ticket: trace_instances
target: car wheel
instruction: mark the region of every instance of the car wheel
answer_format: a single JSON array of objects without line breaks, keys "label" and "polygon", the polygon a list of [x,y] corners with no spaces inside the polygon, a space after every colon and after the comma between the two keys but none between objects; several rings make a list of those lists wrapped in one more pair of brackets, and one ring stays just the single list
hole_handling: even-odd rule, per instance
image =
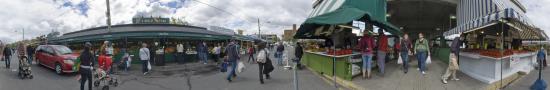
[{"label": "car wheel", "polygon": [[60,64],[58,63],[56,64],[55,65],[55,72],[60,75],[62,74],[62,69]]}]

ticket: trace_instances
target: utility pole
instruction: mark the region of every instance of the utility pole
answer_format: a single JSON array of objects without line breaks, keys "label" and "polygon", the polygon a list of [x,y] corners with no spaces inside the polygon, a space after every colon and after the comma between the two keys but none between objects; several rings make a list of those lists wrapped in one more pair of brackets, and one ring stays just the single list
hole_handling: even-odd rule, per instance
[{"label": "utility pole", "polygon": [[25,29],[23,27],[22,32],[22,40],[25,40]]},{"label": "utility pole", "polygon": [[107,22],[107,31],[110,32],[111,26],[111,22],[110,9],[110,5],[109,0],[106,0],[107,12],[106,10]]},{"label": "utility pole", "polygon": [[260,24],[260,20],[261,19],[257,18],[258,28],[258,36],[261,40],[262,39],[261,34]]}]

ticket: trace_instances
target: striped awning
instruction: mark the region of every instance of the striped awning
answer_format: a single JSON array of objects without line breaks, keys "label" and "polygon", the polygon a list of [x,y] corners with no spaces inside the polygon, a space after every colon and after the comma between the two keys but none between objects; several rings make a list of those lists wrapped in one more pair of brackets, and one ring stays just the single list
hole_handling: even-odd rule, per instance
[{"label": "striped awning", "polygon": [[314,5],[314,8],[304,23],[300,27],[293,38],[308,39],[315,39],[326,38],[326,35],[321,35],[313,34],[319,30],[330,26],[341,25],[346,25],[350,24],[354,20],[362,21],[366,21],[366,23],[369,23],[381,28],[395,35],[399,35],[403,33],[395,26],[386,21],[386,0],[322,0],[316,5]]},{"label": "striped awning", "polygon": [[444,36],[449,36],[455,34],[471,32],[477,30],[487,27],[492,26],[499,23],[504,23],[509,26],[513,27],[513,31],[517,29],[521,39],[539,39],[543,37],[542,33],[536,33],[537,31],[536,27],[532,24],[531,24],[529,19],[524,15],[523,9],[510,1],[496,0],[461,0],[458,6],[458,26],[446,32],[444,32]]}]

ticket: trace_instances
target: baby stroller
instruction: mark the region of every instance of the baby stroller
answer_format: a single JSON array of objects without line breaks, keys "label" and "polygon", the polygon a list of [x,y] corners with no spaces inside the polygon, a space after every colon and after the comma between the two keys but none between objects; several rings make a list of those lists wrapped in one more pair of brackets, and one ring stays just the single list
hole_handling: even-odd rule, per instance
[{"label": "baby stroller", "polygon": [[94,69],[93,76],[94,80],[93,84],[94,82],[94,87],[96,87],[100,86],[101,83],[105,83],[104,84],[102,88],[102,90],[109,90],[109,85],[118,86],[118,80],[111,75],[109,75],[108,76],[107,71],[106,71],[100,68],[99,68],[95,70]]},{"label": "baby stroller", "polygon": [[31,72],[31,67],[27,60],[27,56],[23,55],[24,56],[20,56],[19,61],[18,75],[21,79],[30,78],[28,79],[33,79],[33,76]]},{"label": "baby stroller", "polygon": [[93,74],[94,82],[94,86],[96,87],[100,86],[101,83],[104,83],[102,90],[107,90],[109,89],[109,85],[118,86],[118,79],[114,78],[113,76],[109,74],[112,62],[111,61],[112,58],[103,56],[99,56],[99,66],[101,67],[95,70],[94,70]]}]

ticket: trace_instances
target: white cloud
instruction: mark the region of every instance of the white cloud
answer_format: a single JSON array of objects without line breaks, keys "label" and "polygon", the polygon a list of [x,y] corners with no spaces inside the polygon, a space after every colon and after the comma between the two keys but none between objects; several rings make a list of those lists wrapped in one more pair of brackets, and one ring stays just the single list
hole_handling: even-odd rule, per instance
[{"label": "white cloud", "polygon": [[526,12],[526,16],[531,20],[534,25],[542,29],[548,35],[550,32],[550,0],[521,0],[522,4],[526,7],[527,11]]},{"label": "white cloud", "polygon": [[[135,16],[150,16],[175,17],[182,17],[194,25],[205,26],[212,25],[225,27],[233,29],[244,29],[246,34],[250,34],[257,33],[257,27],[256,18],[260,18],[262,22],[262,33],[277,34],[282,34],[283,29],[291,28],[290,24],[301,24],[311,9],[312,0],[111,0],[111,8],[112,24],[126,24],[131,23],[131,18]],[[26,38],[47,34],[53,30],[57,30],[66,33],[92,27],[105,26],[106,22],[105,10],[106,12],[105,0],[0,0],[0,18],[3,22],[0,23],[0,40],[11,42],[21,40],[22,34],[14,31],[24,29]],[[84,4],[90,8],[85,12],[78,8],[77,4]],[[212,7],[213,6],[224,10],[228,12],[221,11]],[[210,6],[197,2],[198,1],[209,4]],[[175,3],[175,7],[167,5],[172,5]],[[226,13],[231,12],[233,15]],[[86,12],[86,15],[81,14]]]}]

